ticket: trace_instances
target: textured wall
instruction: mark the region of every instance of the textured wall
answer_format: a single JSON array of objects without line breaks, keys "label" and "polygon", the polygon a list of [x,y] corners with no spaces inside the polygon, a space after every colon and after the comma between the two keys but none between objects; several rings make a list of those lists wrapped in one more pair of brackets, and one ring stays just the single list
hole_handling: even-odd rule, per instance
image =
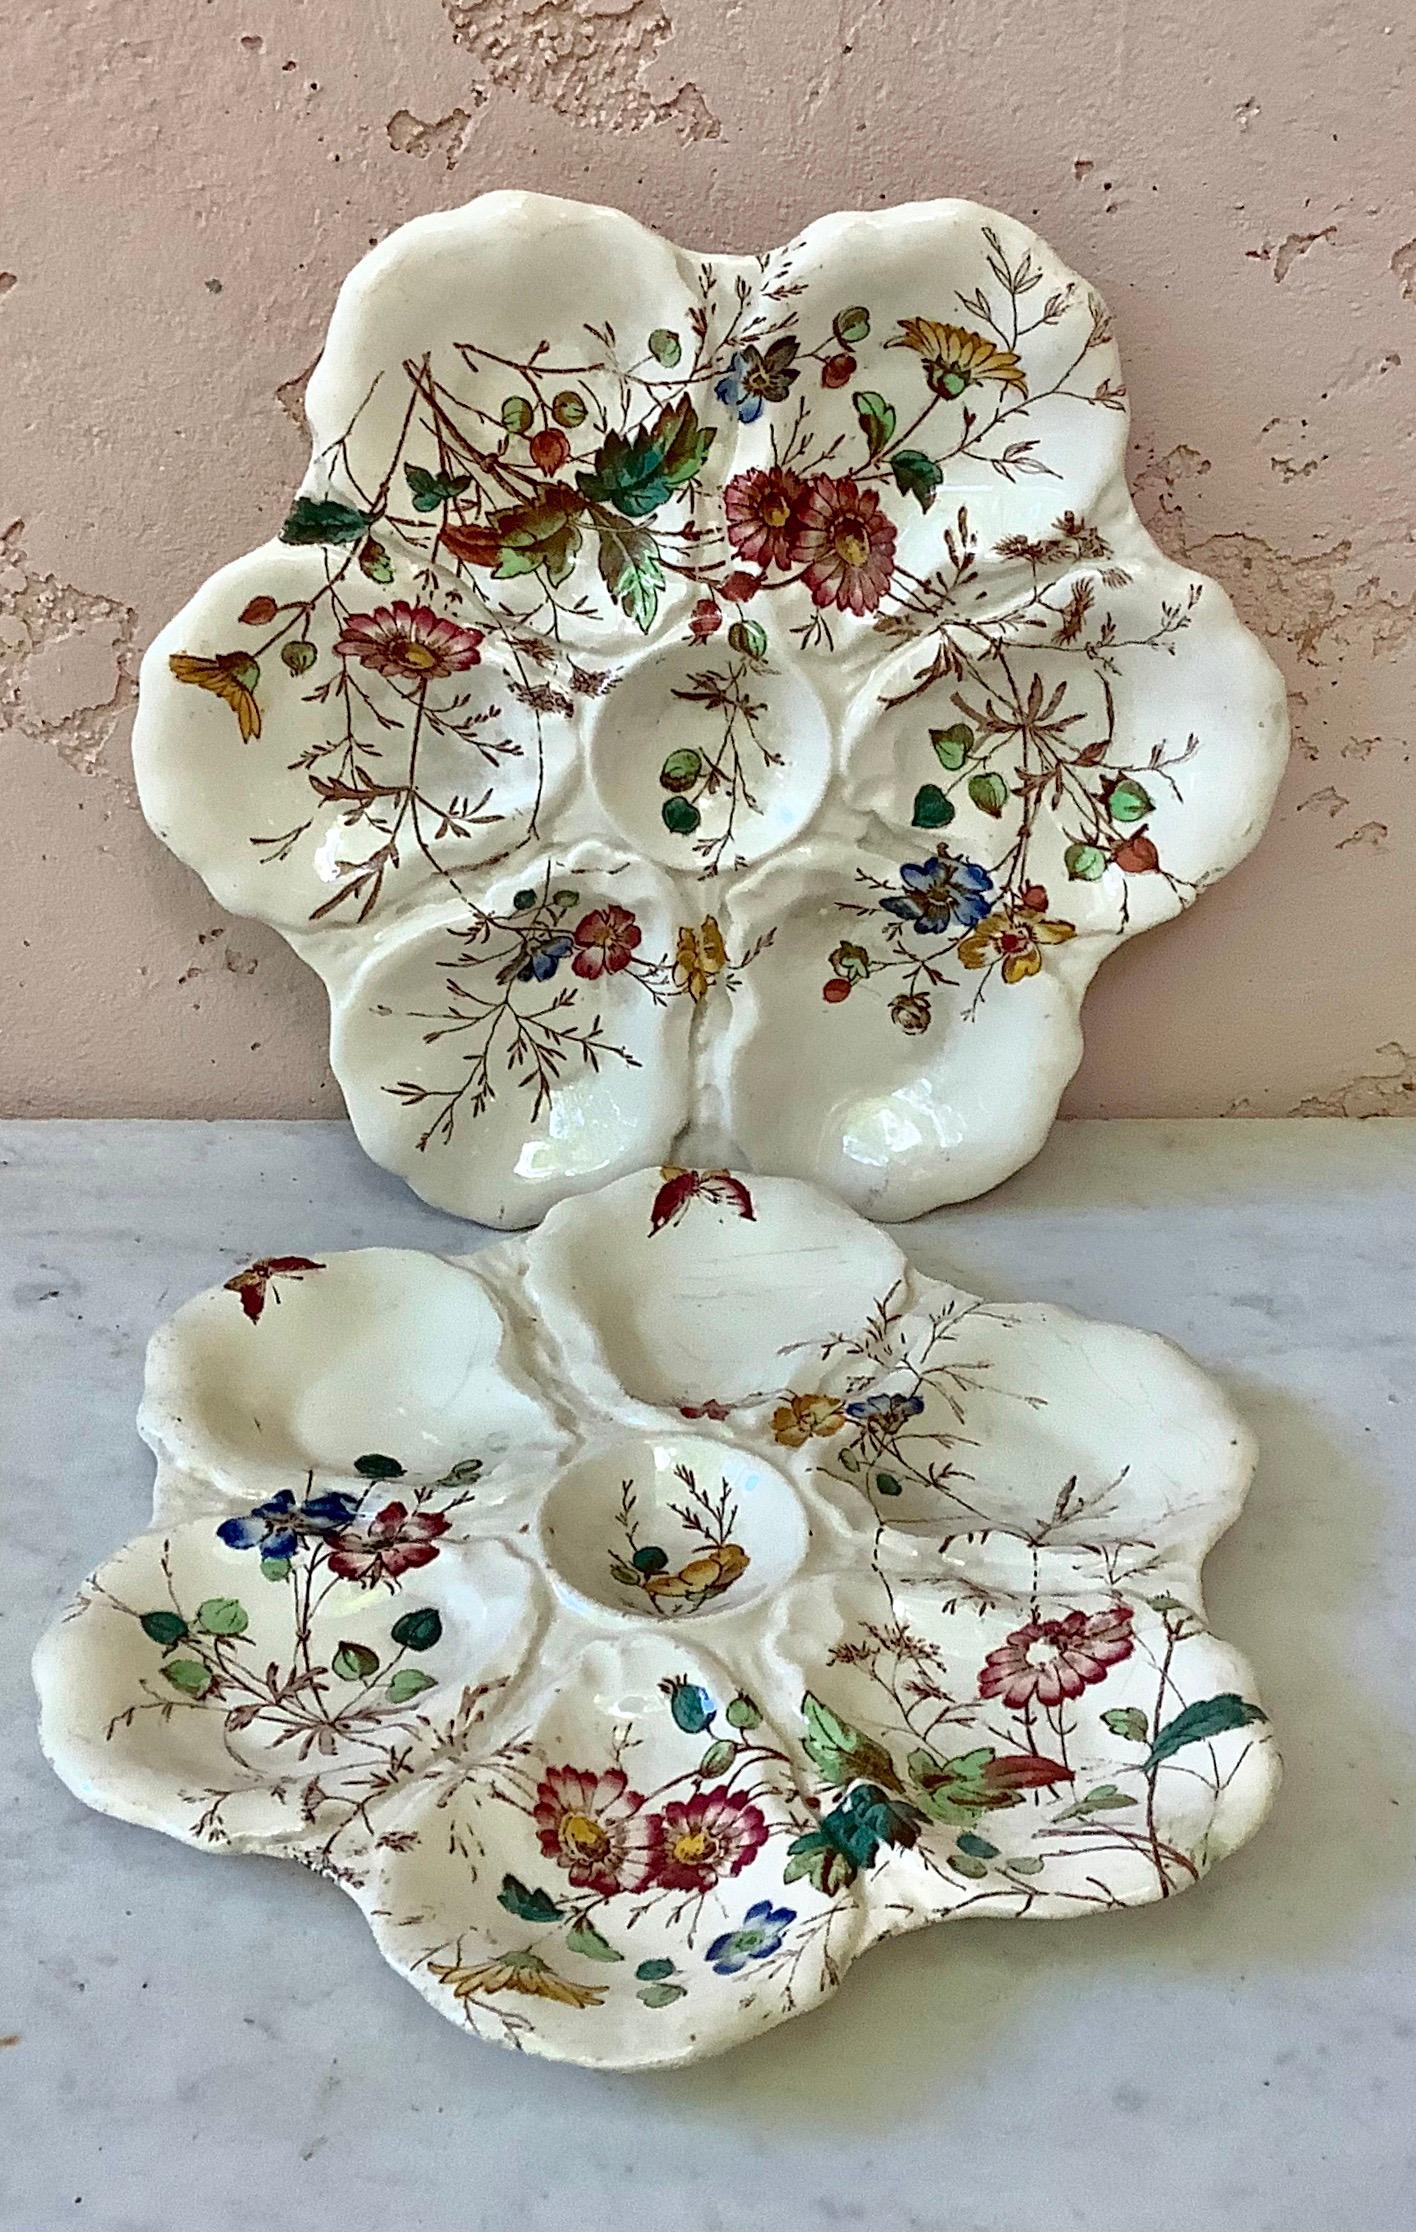
[{"label": "textured wall", "polygon": [[1129,371],[1138,498],[1163,544],[1221,579],[1288,674],[1298,745],[1273,828],[1257,856],[1191,914],[1108,962],[1088,1003],[1088,1053],[1068,1104],[1075,1113],[1376,1112],[1416,1107],[1413,454],[1416,402],[1416,201],[1411,197],[1412,22],[1395,0],[1188,0],[565,0],[50,0],[11,12],[0,98],[0,744],[5,770],[0,917],[8,1013],[0,1060],[0,1108],[20,1113],[335,1113],[318,987],[267,931],[228,920],[144,831],[126,751],[136,650],[208,570],[274,531],[305,458],[299,398],[339,279],[365,246],[414,213],[512,183],[614,202],[694,247],[769,245],[828,208],[963,193],[1028,218],[1109,297]]}]

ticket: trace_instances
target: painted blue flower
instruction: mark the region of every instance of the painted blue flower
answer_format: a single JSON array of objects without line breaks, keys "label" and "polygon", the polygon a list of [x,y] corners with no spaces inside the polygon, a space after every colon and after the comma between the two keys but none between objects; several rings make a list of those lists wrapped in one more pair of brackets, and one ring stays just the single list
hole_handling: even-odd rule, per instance
[{"label": "painted blue flower", "polygon": [[559,965],[574,951],[574,941],[570,936],[558,935],[539,945],[528,953],[516,973],[519,982],[546,982],[553,978]]},{"label": "painted blue flower", "polygon": [[720,1935],[707,1947],[705,1957],[719,1975],[733,1975],[742,1970],[749,1961],[762,1959],[778,1950],[789,1927],[796,1919],[796,1910],[773,1907],[768,1899],[750,1906],[737,1929]]},{"label": "painted blue flower", "polygon": [[993,881],[991,873],[983,867],[954,856],[944,848],[924,861],[902,863],[901,878],[905,891],[885,897],[880,903],[882,909],[911,922],[918,935],[937,935],[949,929],[951,921],[969,929],[988,915]]},{"label": "painted blue flower", "polygon": [[892,1393],[881,1391],[844,1404],[846,1417],[867,1424],[878,1433],[892,1433],[897,1431],[911,1418],[920,1414],[925,1407],[923,1398],[916,1394]]},{"label": "painted blue flower", "polygon": [[764,407],[764,397],[748,388],[747,379],[750,368],[747,356],[741,351],[734,353],[730,361],[730,370],[716,383],[715,392],[718,401],[735,410],[740,423],[752,423],[760,416]]},{"label": "painted blue flower", "polygon": [[343,1491],[325,1492],[298,1505],[292,1491],[284,1490],[246,1514],[221,1522],[216,1534],[227,1546],[236,1549],[258,1548],[264,1560],[279,1561],[293,1559],[300,1535],[329,1534],[351,1523],[357,1515],[362,1498]]}]

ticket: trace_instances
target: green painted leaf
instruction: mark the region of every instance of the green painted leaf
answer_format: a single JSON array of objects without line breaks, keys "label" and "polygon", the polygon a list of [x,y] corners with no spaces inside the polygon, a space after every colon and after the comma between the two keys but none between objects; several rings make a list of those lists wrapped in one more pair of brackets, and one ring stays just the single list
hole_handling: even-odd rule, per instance
[{"label": "green painted leaf", "polygon": [[1112,821],[1122,824],[1137,821],[1153,810],[1154,801],[1143,786],[1132,778],[1125,777],[1113,784],[1107,794],[1107,809]]},{"label": "green painted leaf", "polygon": [[837,1716],[810,1691],[803,1698],[802,1710],[808,1727],[802,1746],[827,1783],[841,1788],[863,1777],[897,1790],[900,1781],[888,1752],[880,1743]]},{"label": "green painted leaf", "polygon": [[1149,1730],[1147,1715],[1136,1706],[1113,1707],[1101,1715],[1102,1723],[1117,1737],[1128,1741],[1147,1742]]},{"label": "green painted leaf", "polygon": [[595,1926],[588,1921],[582,1921],[567,1934],[566,1943],[568,1950],[595,1961],[610,1963],[623,1961],[624,1956],[616,1950]]},{"label": "green painted leaf", "polygon": [[461,1487],[470,1485],[480,1478],[484,1469],[483,1460],[474,1457],[460,1460],[451,1467],[440,1477],[436,1485],[440,1487]]},{"label": "green painted leaf", "polygon": [[914,496],[925,513],[930,509],[943,478],[942,469],[936,462],[917,450],[903,449],[895,452],[890,459],[891,469],[900,493]]},{"label": "green painted leaf", "polygon": [[740,654],[756,659],[764,658],[769,644],[765,628],[757,621],[749,619],[739,619],[730,626],[727,637],[729,647]]},{"label": "green painted leaf", "polygon": [[1005,1863],[1007,1869],[1010,1873],[1027,1876],[1039,1874],[1044,1866],[1044,1858],[1039,1855],[1023,1855],[1012,1859]]},{"label": "green painted leaf", "polygon": [[931,745],[942,767],[948,772],[956,772],[961,769],[975,742],[974,733],[966,723],[958,722],[947,728],[931,728],[930,733]]},{"label": "green painted leaf", "polygon": [[439,1641],[442,1634],[442,1620],[436,1609],[429,1607],[407,1612],[394,1622],[391,1631],[393,1641],[402,1647],[421,1652],[430,1649]]},{"label": "green painted leaf", "polygon": [[661,787],[672,792],[682,792],[692,787],[702,774],[703,762],[701,754],[693,747],[683,747],[670,752],[662,764],[659,780]]},{"label": "green painted leaf", "polygon": [[364,1478],[377,1481],[397,1479],[403,1477],[405,1469],[401,1463],[389,1456],[378,1453],[369,1453],[354,1459],[354,1470]]},{"label": "green painted leaf", "polygon": [[200,1661],[192,1659],[179,1659],[167,1662],[161,1670],[164,1677],[175,1689],[198,1700],[212,1688],[213,1678],[211,1671]]},{"label": "green painted leaf", "polygon": [[565,487],[548,483],[532,501],[494,513],[489,524],[501,543],[494,575],[501,580],[515,578],[540,570],[552,585],[560,585],[571,573],[583,539],[578,521],[583,508],[582,500]]},{"label": "green painted leaf", "polygon": [[1074,880],[1095,881],[1103,874],[1106,866],[1106,855],[1098,848],[1092,845],[1078,842],[1067,846],[1064,856],[1064,863],[1069,877]]},{"label": "green painted leaf", "polygon": [[957,1850],[949,1855],[949,1864],[959,1873],[976,1880],[986,1877],[989,1871],[987,1862]]},{"label": "green painted leaf", "polygon": [[635,1971],[636,1980],[646,1982],[662,1981],[674,1973],[675,1965],[672,1959],[664,1958],[645,1959],[639,1963]]},{"label": "green painted leaf", "polygon": [[972,1831],[964,1831],[956,1841],[959,1849],[977,1859],[990,1860],[998,1857],[999,1848]]},{"label": "green painted leaf", "polygon": [[377,1652],[365,1645],[347,1640],[339,1643],[331,1662],[333,1672],[342,1679],[349,1682],[366,1681],[377,1673],[380,1662]]},{"label": "green painted leaf", "polygon": [[641,528],[597,523],[599,572],[608,590],[626,616],[647,635],[657,614],[664,575],[652,534]]},{"label": "green painted leaf", "polygon": [[1002,777],[994,772],[977,774],[969,779],[968,794],[974,805],[982,812],[992,818],[1000,818],[1008,799],[1008,789]]},{"label": "green painted leaf", "polygon": [[826,1896],[834,1896],[856,1879],[859,1871],[855,1862],[824,1829],[817,1829],[796,1837],[789,1846],[783,1872],[785,1886],[804,1877]]},{"label": "green painted leaf", "polygon": [[833,334],[844,349],[851,349],[866,339],[870,331],[871,320],[868,309],[862,305],[853,305],[839,312],[833,320]]},{"label": "green painted leaf", "polygon": [[637,1995],[643,2004],[651,2008],[659,2008],[672,2004],[686,1995],[686,1987],[675,1983],[662,1982],[645,1985]]},{"label": "green painted leaf", "polygon": [[651,332],[648,339],[649,352],[661,366],[671,369],[681,361],[682,345],[678,335],[670,329],[660,328]]},{"label": "green painted leaf", "polygon": [[316,499],[303,495],[297,497],[280,531],[280,539],[287,544],[300,545],[347,544],[363,536],[372,523],[371,514],[334,500]]},{"label": "green painted leaf", "polygon": [[272,1558],[263,1556],[258,1563],[261,1576],[268,1581],[278,1583],[287,1579],[290,1573],[293,1561],[287,1558]]},{"label": "green painted leaf", "polygon": [[1146,1763],[1146,1771],[1152,1774],[1179,1750],[1195,1742],[1206,1740],[1268,1718],[1263,1709],[1233,1693],[1224,1693],[1190,1704],[1159,1730]]},{"label": "green painted leaf", "polygon": [[201,1602],[196,1613],[196,1624],[204,1632],[217,1635],[234,1636],[244,1633],[249,1625],[249,1616],[239,1600],[227,1597],[213,1597]]},{"label": "green painted leaf", "polygon": [[666,827],[672,834],[684,836],[690,835],[700,827],[701,815],[697,806],[684,797],[670,797],[664,801],[661,807],[661,819]]},{"label": "green painted leaf", "polygon": [[631,1562],[634,1571],[638,1573],[656,1573],[664,1570],[668,1564],[667,1553],[658,1545],[644,1545],[633,1552]]},{"label": "green painted leaf", "polygon": [[409,1667],[396,1670],[388,1683],[387,1694],[391,1702],[396,1705],[403,1705],[420,1693],[436,1686],[434,1677],[419,1668]]},{"label": "green painted leaf", "polygon": [[386,547],[374,538],[369,538],[363,545],[359,553],[358,562],[361,572],[369,579],[381,585],[391,584],[394,579],[394,569]]},{"label": "green painted leaf", "polygon": [[609,505],[632,520],[645,517],[694,479],[706,461],[717,430],[700,426],[690,399],[686,396],[664,407],[655,420],[638,428],[631,437],[612,430],[597,450],[591,469],[575,476],[582,496],[597,505]]},{"label": "green painted leaf", "polygon": [[763,1717],[760,1709],[752,1698],[740,1693],[730,1701],[726,1709],[726,1719],[731,1726],[741,1731],[750,1731],[760,1725]]},{"label": "green painted leaf", "polygon": [[871,391],[860,391],[853,395],[852,400],[858,420],[866,437],[869,456],[873,461],[893,437],[896,425],[896,414],[892,406],[879,394]]},{"label": "green painted leaf", "polygon": [[420,513],[432,512],[446,502],[465,493],[471,482],[470,473],[437,475],[415,464],[405,464],[404,470],[414,510]]},{"label": "green painted leaf", "polygon": [[1095,1813],[1134,1807],[1137,1803],[1136,1798],[1120,1791],[1115,1784],[1105,1783],[1094,1788],[1070,1806],[1065,1808],[1054,1817],[1059,1822],[1079,1818],[1085,1818]]},{"label": "green painted leaf", "polygon": [[188,1624],[177,1612],[168,1610],[157,1610],[141,1615],[140,1626],[146,1635],[165,1649],[170,1648],[189,1634]]},{"label": "green painted leaf", "polygon": [[561,1920],[562,1910],[548,1893],[539,1887],[529,1887],[512,1873],[504,1875],[497,1902],[517,1918],[530,1922],[546,1923]]},{"label": "green painted leaf", "polygon": [[912,810],[912,826],[923,829],[935,829],[947,826],[955,817],[955,808],[942,790],[935,784],[923,784],[917,789]]},{"label": "green painted leaf", "polygon": [[728,1739],[720,1739],[709,1746],[699,1763],[698,1772],[704,1776],[713,1777],[727,1772],[736,1756],[736,1746]]},{"label": "green painted leaf", "polygon": [[889,1497],[900,1497],[903,1493],[903,1485],[896,1475],[883,1471],[876,1473],[874,1483],[877,1493]]},{"label": "green painted leaf", "polygon": [[712,1698],[704,1688],[684,1678],[676,1678],[671,1683],[669,1693],[671,1714],[676,1725],[687,1734],[701,1734],[706,1732],[715,1716],[715,1708]]},{"label": "green painted leaf", "polygon": [[909,1753],[906,1767],[921,1804],[930,1817],[946,1824],[967,1826],[976,1820],[978,1815],[1001,1802],[1010,1804],[1013,1800],[989,1787],[987,1772],[997,1756],[993,1748],[985,1745],[943,1761],[922,1746]]}]

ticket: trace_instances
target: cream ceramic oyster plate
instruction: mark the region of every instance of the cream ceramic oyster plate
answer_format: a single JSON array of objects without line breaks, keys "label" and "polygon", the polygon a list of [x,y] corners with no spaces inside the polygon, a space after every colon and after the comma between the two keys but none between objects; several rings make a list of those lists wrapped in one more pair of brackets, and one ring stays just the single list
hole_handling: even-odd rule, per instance
[{"label": "cream ceramic oyster plate", "polygon": [[457,1263],[401,1250],[267,1259],[185,1306],[152,1340],[140,1426],[159,1459],[152,1523],[94,1575],[37,1653],[44,1749],[87,1803],[201,1846],[283,1855],[331,1877],[361,1906],[382,1952],[437,2008],[482,2038],[604,2068],[676,2063],[723,2048],[815,2005],[877,1939],[956,1916],[1061,1917],[1145,1903],[1183,1890],[1254,1831],[1273,1796],[1278,1762],[1245,1660],[1206,1630],[1198,1568],[1241,1504],[1253,1462],[1249,1436],[1214,1385],[1164,1341],[1044,1306],[987,1304],[913,1270],[890,1239],[798,1181],[645,1171],[553,1210],[538,1233]]},{"label": "cream ceramic oyster plate", "polygon": [[529,1225],[554,1202],[647,1163],[733,1163],[812,1178],[877,1218],[903,1218],[990,1187],[1037,1151],[1080,1054],[1079,1003],[1095,968],[1122,940],[1175,914],[1250,849],[1265,821],[1287,748],[1281,682],[1219,588],[1163,557],[1137,519],[1124,479],[1127,410],[1109,319],[1099,299],[1026,227],[958,200],[829,217],[762,257],[686,254],[613,210],[500,192],[396,231],[346,281],[307,400],[315,454],[280,537],[221,570],[161,634],[144,662],[134,755],[147,819],[228,907],[275,925],[329,988],[333,1061],[363,1146],[433,1202],[493,1225]]}]

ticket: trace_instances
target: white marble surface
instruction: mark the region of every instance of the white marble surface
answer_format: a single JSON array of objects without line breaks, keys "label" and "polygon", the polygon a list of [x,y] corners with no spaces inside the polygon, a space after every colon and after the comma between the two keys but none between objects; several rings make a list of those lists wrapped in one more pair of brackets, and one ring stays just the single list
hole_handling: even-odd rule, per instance
[{"label": "white marble surface", "polygon": [[0,1127],[6,1595],[0,1602],[0,2035],[0,2225],[24,2232],[79,2225],[108,2232],[341,2232],[358,2223],[424,2232],[548,2232],[617,2221],[701,2232],[1038,2232],[1044,2226],[1100,2232],[1384,2232],[1416,2217],[1416,1865],[1411,1727],[1416,1723],[1416,1475],[1408,1416],[1416,1354],[1416,1124],[1234,1122],[1063,1126],[1038,1162],[992,1198],[902,1230],[920,1264],[998,1294],[1051,1298],[1168,1332],[1229,1382],[1261,1436],[1263,1459],[1248,1512],[1207,1569],[1215,1624],[1255,1659],[1289,1767],[1276,1814],[1254,1843],[1193,1893],[1162,1908],[1060,1924],[961,1923],[877,1949],[824,2010],[696,2071],[608,2080],[463,2040],[376,1958],[358,1913],[329,1885],[266,1861],[207,1856],[85,1811],[38,1757],[26,1665],[32,1639],[87,1569],[146,1518],[151,1465],[132,1432],[144,1338],[181,1298],[257,1255],[391,1241],[465,1251],[479,1236],[414,1202],[334,1125],[12,1124]]}]

